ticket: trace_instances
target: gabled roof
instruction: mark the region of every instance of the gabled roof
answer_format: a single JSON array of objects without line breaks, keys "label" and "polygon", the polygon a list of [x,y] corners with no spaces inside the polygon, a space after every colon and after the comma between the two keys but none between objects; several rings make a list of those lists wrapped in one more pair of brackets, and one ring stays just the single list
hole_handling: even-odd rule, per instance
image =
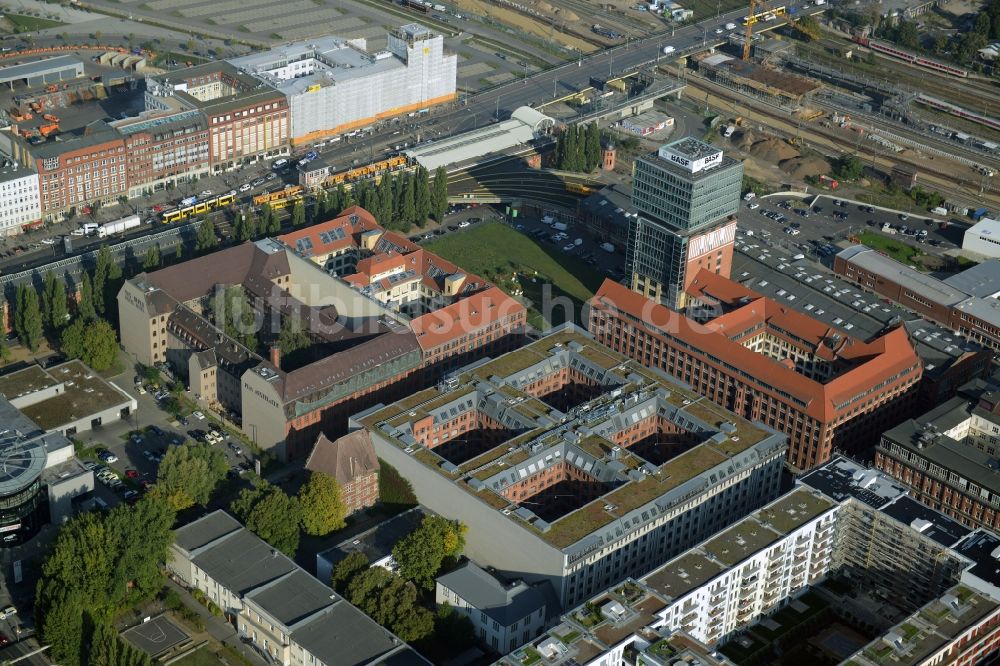
[{"label": "gabled roof", "polygon": [[358,478],[379,471],[379,464],[368,430],[358,429],[331,442],[325,435],[320,434],[305,464],[306,469],[327,474],[335,479],[341,487]]},{"label": "gabled roof", "polygon": [[360,235],[368,231],[382,229],[371,213],[359,206],[351,206],[343,211],[334,219],[283,235],[276,239],[303,256],[321,256],[348,247],[358,247],[360,243]]}]

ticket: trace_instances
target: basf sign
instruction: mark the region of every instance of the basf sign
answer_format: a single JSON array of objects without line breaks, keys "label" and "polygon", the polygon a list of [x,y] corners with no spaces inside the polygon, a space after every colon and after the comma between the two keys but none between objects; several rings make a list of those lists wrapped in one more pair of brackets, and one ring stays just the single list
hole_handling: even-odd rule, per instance
[{"label": "basf sign", "polygon": [[699,141],[687,139],[675,143],[662,146],[659,151],[659,156],[671,162],[692,173],[696,173],[721,164],[723,157],[722,152]]}]

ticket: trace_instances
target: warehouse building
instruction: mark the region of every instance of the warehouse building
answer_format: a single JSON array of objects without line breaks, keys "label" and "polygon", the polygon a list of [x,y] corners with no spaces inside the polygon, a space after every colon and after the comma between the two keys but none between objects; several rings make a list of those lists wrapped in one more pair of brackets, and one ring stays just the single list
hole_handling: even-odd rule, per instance
[{"label": "warehouse building", "polygon": [[454,99],[456,90],[457,56],[444,54],[443,37],[418,24],[407,24],[389,33],[387,51],[369,52],[363,39],[346,40],[334,37],[298,42],[230,60],[231,64],[243,72],[272,86],[286,96],[290,115],[290,136],[293,143],[304,144],[370,124],[380,119],[416,111]]},{"label": "warehouse building", "polygon": [[590,331],[599,341],[647,365],[682,380],[706,397],[749,419],[761,421],[789,436],[788,462],[797,469],[808,469],[827,461],[836,449],[856,452],[875,444],[882,429],[910,417],[922,372],[921,364],[904,330],[898,326],[864,342],[708,270],[701,270],[691,283],[688,315],[674,311],[607,279],[590,302]]},{"label": "warehouse building", "polygon": [[962,249],[975,253],[984,257],[995,258],[1000,257],[1000,220],[989,218],[984,218],[966,230],[963,238]]},{"label": "warehouse building", "polygon": [[730,524],[777,495],[786,445],[786,436],[746,420],[593,340],[577,327],[569,323],[526,347],[455,372],[437,387],[416,393],[393,405],[371,409],[352,418],[352,424],[369,430],[379,457],[398,469],[412,484],[423,507],[469,526],[465,552],[476,562],[495,569],[498,576],[533,583],[549,582],[561,607],[572,606],[629,576],[640,576],[693,543]]},{"label": "warehouse building", "polygon": [[0,68],[0,84],[6,84],[13,90],[16,83],[21,83],[28,88],[35,88],[54,83],[76,79],[84,76],[84,67],[83,62],[74,56],[65,55],[52,58]]},{"label": "warehouse building", "polygon": [[[835,575],[866,591],[883,595],[898,612],[882,611],[873,641],[857,649],[849,648],[842,663],[858,666],[990,663],[1000,643],[1000,581],[993,549],[1000,541],[996,535],[984,530],[972,531],[909,497],[904,487],[885,475],[839,456],[799,479],[795,489],[642,577],[608,589],[566,614],[548,634],[502,659],[500,664],[518,666],[528,654],[539,654],[554,666],[571,664],[617,666],[632,663],[656,666],[679,663],[734,664],[725,655],[754,654],[764,660],[772,648],[761,637],[810,632],[808,618],[831,606],[830,600],[810,588]],[[686,646],[700,652],[698,660],[674,661]]]}]

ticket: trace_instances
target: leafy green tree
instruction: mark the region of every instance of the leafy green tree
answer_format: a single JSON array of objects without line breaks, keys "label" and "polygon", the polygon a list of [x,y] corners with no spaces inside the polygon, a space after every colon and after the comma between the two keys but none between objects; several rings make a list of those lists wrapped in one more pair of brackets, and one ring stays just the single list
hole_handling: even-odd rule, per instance
[{"label": "leafy green tree", "polygon": [[12,357],[11,351],[8,345],[4,341],[0,341],[0,363],[6,364],[10,362]]},{"label": "leafy green tree", "polygon": [[96,258],[93,279],[93,295],[94,305],[97,313],[102,315],[108,313],[114,309],[110,302],[115,300],[122,276],[121,268],[114,259],[107,245],[101,245]]},{"label": "leafy green tree", "polygon": [[261,208],[261,222],[260,227],[262,230],[262,235],[269,235],[271,236],[279,234],[281,230],[281,223],[274,209],[268,204],[263,204]]},{"label": "leafy green tree", "polygon": [[435,172],[431,194],[431,214],[438,223],[443,223],[448,207],[448,195],[447,182],[448,178],[446,169],[442,166],[437,168]]},{"label": "leafy green tree", "polygon": [[221,327],[229,336],[238,341],[249,349],[255,350],[259,344],[256,336],[257,328],[256,315],[243,289],[239,286],[233,286],[225,289],[221,302],[216,300],[217,305],[221,304],[222,310],[215,313],[216,325]]},{"label": "leafy green tree", "polygon": [[297,200],[293,207],[291,215],[291,223],[293,227],[298,228],[304,226],[306,222],[305,207],[302,200]]},{"label": "leafy green tree", "polygon": [[37,293],[31,285],[23,283],[18,286],[16,294],[17,303],[14,315],[15,330],[21,342],[33,352],[37,350],[42,337],[43,329],[43,320]]},{"label": "leafy green tree", "polygon": [[845,155],[832,160],[831,166],[831,173],[835,178],[843,180],[856,180],[862,176],[864,167],[863,162],[857,157],[853,155]]},{"label": "leafy green tree", "polygon": [[295,498],[290,497],[279,487],[261,481],[256,487],[243,490],[230,506],[231,511],[244,523],[247,528],[272,546],[290,557],[294,557],[300,540],[301,509]]},{"label": "leafy green tree", "polygon": [[45,274],[43,297],[43,312],[44,324],[51,331],[56,333],[64,327],[69,316],[65,284],[55,276],[54,272],[49,271]]},{"label": "leafy green tree", "polygon": [[896,41],[901,47],[912,49],[918,49],[920,46],[920,36],[915,22],[911,21],[902,21],[899,25],[896,32]]},{"label": "leafy green tree", "polygon": [[108,321],[102,318],[91,321],[78,318],[69,326],[64,329],[61,339],[61,349],[68,357],[80,359],[94,370],[103,371],[113,366],[118,354],[118,347],[116,333],[114,329]]},{"label": "leafy green tree", "polygon": [[434,627],[434,619],[432,614],[417,603],[417,590],[413,585],[382,567],[370,567],[355,576],[348,587],[346,596],[350,602],[358,607],[378,623],[394,632],[402,639],[409,642],[425,638],[432,634]]},{"label": "leafy green tree", "polygon": [[352,191],[347,189],[345,185],[341,183],[338,185],[337,190],[339,201],[339,207],[336,212],[339,213],[355,204],[356,200]]},{"label": "leafy green tree", "polygon": [[402,178],[402,182],[400,210],[400,230],[405,233],[409,231],[412,225],[416,220],[415,191],[413,175],[403,171]]},{"label": "leafy green tree", "polygon": [[309,348],[311,343],[307,334],[302,330],[301,323],[293,316],[286,316],[282,322],[282,327],[279,334],[278,345],[283,356],[289,356],[300,350]]},{"label": "leafy green tree", "polygon": [[200,224],[196,233],[195,244],[195,251],[203,253],[210,251],[218,246],[218,237],[217,239],[214,223],[209,219],[207,219]]},{"label": "leafy green tree", "polygon": [[436,516],[426,516],[419,528],[398,542],[393,549],[393,556],[398,565],[399,575],[419,586],[429,590],[433,589],[435,578],[447,560],[456,560],[464,547],[465,525]]},{"label": "leafy green tree", "polygon": [[225,455],[219,450],[207,444],[187,442],[183,445],[171,447],[164,457],[158,468],[157,479],[158,484],[163,486],[164,495],[175,511],[183,510],[195,504],[207,505],[218,484],[225,478],[228,467]]},{"label": "leafy green tree", "polygon": [[327,197],[325,189],[320,188],[314,195],[314,219],[317,221],[328,221],[327,201]]},{"label": "leafy green tree", "polygon": [[989,37],[991,30],[991,22],[989,14],[985,13],[979,13],[976,18],[972,32],[987,38]]},{"label": "leafy green tree", "polygon": [[326,191],[326,198],[325,209],[327,219],[334,219],[343,209],[342,203],[344,195],[346,191],[342,183],[334,189]]},{"label": "leafy green tree", "polygon": [[80,317],[87,321],[94,320],[97,316],[92,281],[88,272],[84,271],[81,278],[80,298],[77,307],[77,311]]},{"label": "leafy green tree", "polygon": [[374,210],[369,210],[378,222],[385,224],[390,224],[392,220],[392,213],[394,205],[393,192],[393,181],[395,177],[393,174],[385,174],[380,180],[376,190],[376,195]]},{"label": "leafy green tree", "polygon": [[324,536],[336,530],[343,529],[346,525],[345,518],[346,508],[341,498],[340,488],[336,480],[330,475],[320,472],[312,472],[306,484],[299,490],[298,499],[302,512],[302,527],[307,534],[315,536]]},{"label": "leafy green tree", "polygon": [[175,247],[175,263],[179,263],[182,261],[184,252],[183,251],[183,244],[179,242]]},{"label": "leafy green tree", "polygon": [[41,619],[38,625],[41,643],[51,645],[49,656],[54,663],[67,666],[80,666],[83,641],[83,622],[84,606],[80,593],[72,589],[60,589],[56,584],[42,580],[39,586],[38,600],[40,613],[35,612]]},{"label": "leafy green tree", "polygon": [[151,245],[147,251],[142,266],[143,270],[148,272],[158,269],[161,265],[162,261],[159,246],[157,245]]},{"label": "leafy green tree", "polygon": [[353,579],[356,575],[365,570],[370,566],[370,562],[368,558],[364,553],[358,552],[351,552],[333,568],[330,584],[337,592],[343,595]]},{"label": "leafy green tree", "polygon": [[452,653],[459,653],[475,644],[475,637],[473,624],[467,615],[457,612],[448,602],[439,605],[434,618],[434,639],[436,644],[447,645]]}]

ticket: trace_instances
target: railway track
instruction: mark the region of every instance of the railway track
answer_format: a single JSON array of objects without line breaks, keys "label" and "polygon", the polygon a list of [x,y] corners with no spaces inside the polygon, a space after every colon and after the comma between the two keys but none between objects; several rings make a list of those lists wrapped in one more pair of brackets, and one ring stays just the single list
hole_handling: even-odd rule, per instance
[{"label": "railway track", "polygon": [[[827,128],[813,124],[797,125],[789,121],[787,112],[758,101],[694,76],[688,76],[687,81],[688,86],[720,101],[716,104],[717,108],[731,109],[736,101],[741,108],[753,112],[749,119],[760,122],[782,138],[802,137],[814,147],[824,151],[839,153],[852,153],[859,145],[857,135],[837,128]],[[984,203],[995,206],[1000,205],[1000,194],[995,186],[980,194],[980,179],[965,166],[953,164],[939,166],[927,157],[898,154],[882,155],[876,152],[877,147],[865,142],[864,146],[872,152],[870,158],[864,160],[890,174],[895,165],[904,164],[915,168],[926,186],[930,186],[962,205],[980,206]]]}]

